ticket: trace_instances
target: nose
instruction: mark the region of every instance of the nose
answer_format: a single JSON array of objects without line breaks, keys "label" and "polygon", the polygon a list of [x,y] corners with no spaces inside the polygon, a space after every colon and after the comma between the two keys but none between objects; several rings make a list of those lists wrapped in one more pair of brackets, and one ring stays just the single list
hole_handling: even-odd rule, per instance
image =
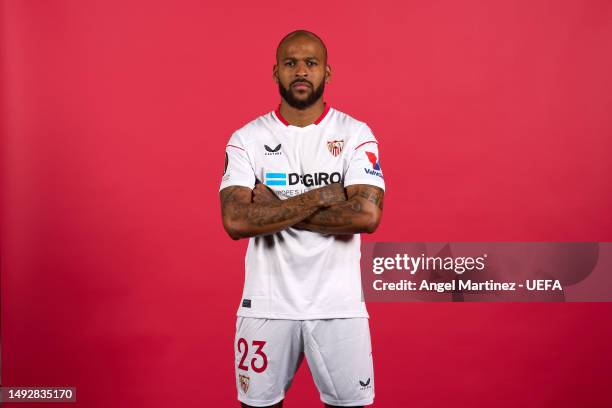
[{"label": "nose", "polygon": [[297,64],[295,72],[295,75],[299,77],[306,77],[308,74],[308,70],[306,65],[307,64],[302,61],[299,61]]}]

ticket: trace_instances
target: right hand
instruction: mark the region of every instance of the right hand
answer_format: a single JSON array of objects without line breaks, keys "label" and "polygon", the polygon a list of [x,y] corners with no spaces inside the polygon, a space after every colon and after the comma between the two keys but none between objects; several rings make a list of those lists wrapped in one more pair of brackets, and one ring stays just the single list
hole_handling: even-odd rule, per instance
[{"label": "right hand", "polygon": [[326,186],[313,190],[319,194],[320,205],[324,207],[333,205],[347,200],[346,195],[344,187],[341,183],[332,183]]}]

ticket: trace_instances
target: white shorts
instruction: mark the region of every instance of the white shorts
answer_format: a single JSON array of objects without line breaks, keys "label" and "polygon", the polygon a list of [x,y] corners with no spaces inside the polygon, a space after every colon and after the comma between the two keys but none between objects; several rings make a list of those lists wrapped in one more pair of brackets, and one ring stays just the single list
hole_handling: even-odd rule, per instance
[{"label": "white shorts", "polygon": [[305,356],[322,401],[327,404],[339,406],[357,406],[373,404],[374,394],[374,383],[372,354],[368,318],[351,318],[312,320],[289,320],[242,317],[238,316],[234,346],[235,354],[236,382],[238,393],[238,400],[250,406],[269,406],[283,400],[295,373]]}]

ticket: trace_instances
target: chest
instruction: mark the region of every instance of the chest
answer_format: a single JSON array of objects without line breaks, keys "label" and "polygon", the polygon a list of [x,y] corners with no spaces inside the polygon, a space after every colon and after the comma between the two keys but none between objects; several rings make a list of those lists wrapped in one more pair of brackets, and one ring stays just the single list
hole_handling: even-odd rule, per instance
[{"label": "chest", "polygon": [[259,139],[259,145],[251,145],[252,162],[256,177],[274,191],[279,197],[284,198],[300,194],[313,188],[320,187],[335,182],[342,182],[348,163],[347,137],[334,130],[317,129],[310,132],[294,132],[288,131],[281,133],[268,132]]}]

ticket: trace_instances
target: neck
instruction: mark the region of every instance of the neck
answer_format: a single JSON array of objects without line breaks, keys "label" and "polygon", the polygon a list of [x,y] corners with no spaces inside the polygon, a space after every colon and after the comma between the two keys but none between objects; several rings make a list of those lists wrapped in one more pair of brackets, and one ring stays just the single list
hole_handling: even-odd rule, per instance
[{"label": "neck", "polygon": [[304,110],[300,110],[292,107],[283,99],[281,99],[280,109],[280,113],[287,122],[291,125],[300,127],[304,127],[314,123],[323,113],[325,105],[321,97],[314,104]]}]

